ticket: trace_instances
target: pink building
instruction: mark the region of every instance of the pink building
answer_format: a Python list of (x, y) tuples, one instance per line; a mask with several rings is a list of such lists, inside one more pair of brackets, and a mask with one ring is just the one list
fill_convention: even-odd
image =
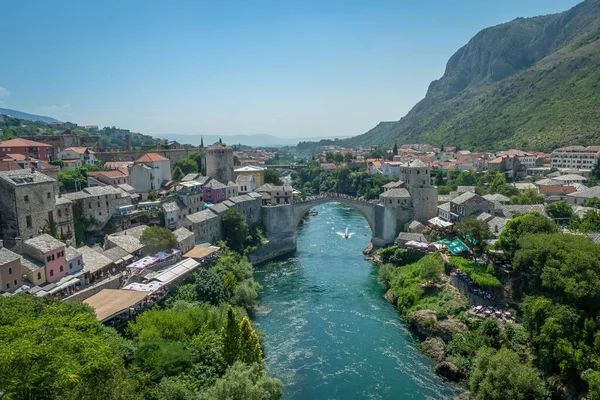
[(44, 264), (45, 268), (46, 280), (49, 282), (55, 282), (66, 276), (68, 271), (66, 266), (67, 264), (65, 254), (65, 244), (47, 234), (41, 235), (25, 241), (23, 248), (24, 255), (28, 256)]
[(220, 182), (214, 179), (213, 179), (203, 186), (203, 202), (208, 203), (216, 204), (227, 199), (227, 186)]

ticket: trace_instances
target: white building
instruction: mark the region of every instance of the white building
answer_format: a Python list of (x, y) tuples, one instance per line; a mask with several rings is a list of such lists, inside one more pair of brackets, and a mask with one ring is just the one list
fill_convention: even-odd
[(252, 175), (238, 175), (236, 181), (236, 182), (238, 186), (238, 190), (239, 194), (243, 194), (247, 193), (252, 192), (255, 190), (256, 186), (255, 177)]
[(171, 180), (171, 169), (170, 160), (155, 153), (147, 153), (136, 160), (130, 171), (130, 183), (135, 189), (136, 193), (147, 193), (154, 190), (160, 190), (163, 184)]
[(529, 152), (525, 152), (520, 150), (514, 149), (503, 151), (496, 154), (497, 158), (503, 155), (512, 156), (517, 156), (518, 159), (521, 165), (527, 168), (532, 168), (536, 166), (536, 160), (537, 156), (536, 153)]
[(383, 162), (381, 166), (381, 170), (383, 175), (389, 178), (400, 175), (400, 169), (403, 165), (403, 163), (398, 161), (385, 161), (387, 162)]
[(554, 150), (549, 156), (551, 167), (558, 168), (592, 169), (593, 169), (600, 156), (600, 146), (590, 146), (586, 147), (580, 146), (569, 146)]
[(95, 153), (91, 150), (85, 147), (69, 147), (59, 152), (56, 156), (59, 160), (68, 161), (65, 165), (74, 165), (78, 167), (85, 165), (95, 165)]

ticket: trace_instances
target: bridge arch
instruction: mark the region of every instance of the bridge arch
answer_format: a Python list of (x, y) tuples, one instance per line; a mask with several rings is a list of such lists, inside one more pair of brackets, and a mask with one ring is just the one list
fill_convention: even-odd
[(292, 227), (295, 232), (301, 220), (307, 211), (321, 204), (328, 203), (341, 203), (354, 209), (366, 219), (374, 237), (376, 233), (376, 223), (375, 210), (376, 204), (369, 202), (346, 197), (329, 196), (326, 196), (306, 201), (294, 203), (292, 206)]

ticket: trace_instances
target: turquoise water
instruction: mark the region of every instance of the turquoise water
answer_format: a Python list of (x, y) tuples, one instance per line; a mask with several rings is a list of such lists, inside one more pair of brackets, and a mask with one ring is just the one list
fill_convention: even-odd
[[(259, 328), (266, 333), (264, 344), (269, 373), (285, 382), (284, 399), (451, 399), (461, 391), (445, 382), (433, 372), (434, 363), (419, 351), (415, 338), (400, 321), (397, 310), (385, 301), (375, 267), (365, 260), (361, 252), (369, 243), (371, 235), (366, 220), (353, 210), (333, 202), (317, 207), (319, 214), (298, 229), (298, 251), (288, 259), (266, 265), (257, 269), (255, 277), (263, 287), (261, 304), (271, 311), (256, 318)], [(335, 233), (347, 229), (355, 234), (348, 240)]]

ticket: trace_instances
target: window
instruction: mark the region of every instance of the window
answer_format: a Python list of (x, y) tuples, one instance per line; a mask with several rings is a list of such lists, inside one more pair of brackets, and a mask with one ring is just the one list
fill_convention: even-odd
[(62, 217), (62, 213), (60, 209), (58, 209), (58, 216), (59, 218)]
[(53, 277), (54, 275), (54, 271), (52, 270), (50, 270), (50, 276)]
[(7, 282), (6, 285), (6, 289), (10, 289), (10, 283)]
[(38, 272), (37, 275), (37, 279), (40, 280), (41, 280), (41, 272)]
[(47, 262), (50, 262), (51, 261), (51, 257), (49, 254), (47, 257)]
[(12, 268), (9, 267), (8, 270), (8, 274), (11, 275), (12, 273)]
[(18, 286), (18, 282), (16, 278), (14, 281), (14, 285), (15, 287)]
[(24, 201), (27, 202), (29, 201), (29, 199), (28, 195), (24, 195)]
[(71, 270), (73, 268), (73, 264), (71, 263), (69, 263), (69, 269)]
[(88, 206), (89, 209), (93, 208), (92, 207), (91, 203), (89, 203)]
[(97, 206), (100, 207), (100, 202), (99, 203), (98, 201)]
[(59, 272), (64, 272), (64, 267), (61, 265), (59, 269), (61, 271)]
[(81, 265), (81, 261), (79, 258), (77, 261), (78, 265)]
[(28, 228), (31, 228), (32, 226), (32, 220), (31, 216), (27, 215), (29, 216), (26, 216), (26, 224)]
[(50, 199), (51, 197), (51, 193), (49, 192), (47, 192), (47, 199)]

